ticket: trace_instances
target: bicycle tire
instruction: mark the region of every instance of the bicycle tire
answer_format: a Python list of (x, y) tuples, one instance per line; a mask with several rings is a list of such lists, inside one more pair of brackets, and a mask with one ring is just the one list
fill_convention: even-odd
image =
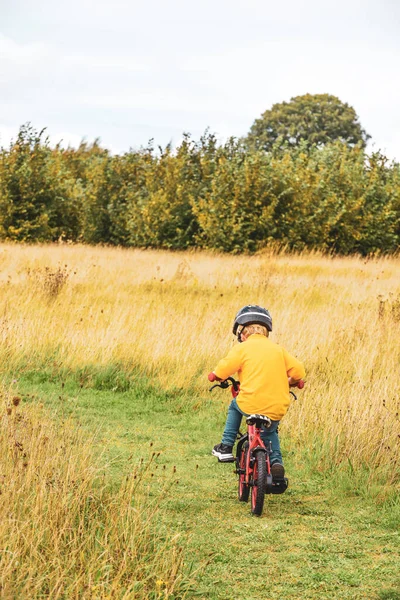
[[(250, 486), (245, 483), (246, 474), (239, 472), (238, 487), (238, 497), (239, 501), (243, 502), (247, 502), (249, 498)], [(248, 449), (248, 441), (242, 445), (239, 458), (238, 465), (238, 469), (245, 471), (246, 467), (246, 460)]]
[(263, 508), (266, 489), (266, 483), (267, 473), (265, 452), (259, 450), (255, 455), (253, 470), (253, 477), (251, 493), (251, 513), (259, 517), (261, 515)]

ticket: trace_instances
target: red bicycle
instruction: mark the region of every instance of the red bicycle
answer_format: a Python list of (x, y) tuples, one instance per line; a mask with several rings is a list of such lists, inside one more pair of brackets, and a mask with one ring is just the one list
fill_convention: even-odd
[[(272, 452), (271, 441), (266, 446), (261, 438), (261, 432), (263, 427), (267, 429), (271, 426), (271, 420), (268, 416), (253, 414), (246, 417), (247, 433), (243, 435), (239, 432), (239, 438), (236, 449), (236, 472), (238, 476), (238, 500), (246, 503), (251, 495), (251, 513), (260, 517), (263, 509), (265, 494), (280, 494), (285, 492), (288, 486), (288, 481), (286, 477), (278, 480), (273, 478), (271, 472), (270, 456)], [(239, 382), (230, 377), (212, 386), (210, 391), (216, 387), (224, 389), (232, 386), (232, 393), (235, 397), (239, 391)], [(305, 382), (301, 381), (296, 385), (302, 389)], [(291, 390), (290, 392), (296, 400), (296, 395)]]

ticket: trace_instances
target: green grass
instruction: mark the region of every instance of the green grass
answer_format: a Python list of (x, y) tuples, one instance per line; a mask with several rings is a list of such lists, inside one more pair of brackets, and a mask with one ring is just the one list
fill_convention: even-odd
[(400, 600), (400, 501), (394, 497), (388, 502), (380, 502), (361, 490), (362, 474), (358, 474), (356, 486), (347, 472), (318, 472), (306, 451), (302, 453), (282, 435), (282, 445), (291, 486), (283, 496), (267, 496), (262, 518), (251, 517), (249, 505), (238, 502), (232, 464), (219, 464), (210, 454), (211, 447), (219, 441), (225, 418), (228, 394), (219, 391), (209, 400), (203, 402), (178, 391), (155, 389), (142, 377), (115, 385), (115, 373), (111, 371), (86, 378), (82, 388), (78, 377), (67, 379), (63, 385), (60, 378), (34, 374), (26, 375), (18, 381), (18, 390), (26, 401), (41, 401), (56, 411), (58, 418), (72, 414), (79, 425), (98, 432), (99, 460), (107, 461), (109, 477), (117, 480), (131, 468), (131, 464), (156, 452), (149, 485), (155, 492), (168, 480), (174, 483), (162, 504), (160, 532), (184, 533), (187, 546), (186, 568), (190, 571), (197, 569), (196, 584), (187, 597), (221, 600), (299, 599)]

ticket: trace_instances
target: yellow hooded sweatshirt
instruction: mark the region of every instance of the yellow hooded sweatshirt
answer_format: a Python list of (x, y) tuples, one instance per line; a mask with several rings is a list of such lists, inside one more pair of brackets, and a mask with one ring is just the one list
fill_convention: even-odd
[(287, 412), (290, 402), (288, 377), (292, 377), (297, 380), (304, 378), (305, 372), (303, 364), (288, 353), (285, 349), (261, 334), (252, 334), (242, 343), (233, 346), (226, 357), (219, 362), (213, 372), (223, 380), (237, 372), (240, 383), (240, 392), (237, 398), (237, 404), (244, 413), (251, 414), (261, 414), (269, 417), (273, 420), (280, 420)]

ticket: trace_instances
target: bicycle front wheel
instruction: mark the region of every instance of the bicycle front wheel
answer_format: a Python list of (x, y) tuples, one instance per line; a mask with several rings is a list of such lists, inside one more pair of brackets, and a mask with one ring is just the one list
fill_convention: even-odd
[(256, 454), (253, 469), (252, 487), (251, 496), (251, 510), (252, 514), (259, 516), (261, 515), (263, 509), (266, 487), (266, 482), (267, 474), (265, 453), (259, 450)]
[(248, 441), (242, 445), (239, 458), (238, 465), (239, 472), (238, 489), (238, 497), (239, 501), (246, 502), (248, 501), (250, 489), (249, 485), (247, 485), (245, 481), (246, 477), (246, 461), (248, 449)]

